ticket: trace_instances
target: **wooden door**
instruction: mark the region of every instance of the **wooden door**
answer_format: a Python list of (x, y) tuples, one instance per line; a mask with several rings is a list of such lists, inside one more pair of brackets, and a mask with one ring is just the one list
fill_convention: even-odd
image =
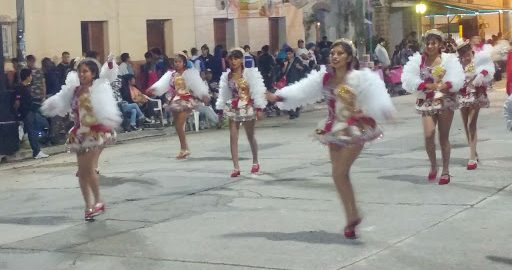
[(271, 54), (279, 50), (280, 48), (279, 40), (279, 36), (280, 18), (278, 17), (270, 17), (269, 20), (269, 39), (270, 43), (269, 45)]
[(147, 46), (149, 51), (153, 48), (158, 48), (164, 53), (166, 49), (165, 34), (165, 20), (147, 20), (146, 24), (147, 28)]
[(215, 46), (218, 45), (222, 45), (225, 47), (227, 44), (227, 19), (223, 18), (215, 18), (214, 21), (214, 38)]
[(83, 53), (90, 51), (94, 51), (98, 53), (98, 60), (101, 62), (105, 61), (106, 57), (106, 53), (108, 49), (108, 47), (105, 42), (106, 38), (106, 22), (100, 21), (95, 21), (91, 22), (81, 22), (82, 48)]

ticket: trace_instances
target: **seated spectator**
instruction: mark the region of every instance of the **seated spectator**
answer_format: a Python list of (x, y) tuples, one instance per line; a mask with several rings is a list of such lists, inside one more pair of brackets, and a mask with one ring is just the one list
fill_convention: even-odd
[(154, 104), (151, 103), (146, 95), (144, 95), (136, 85), (136, 81), (134, 75), (129, 74), (122, 77), (122, 84), (120, 90), (121, 96), (123, 100), (129, 103), (133, 103), (137, 104), (147, 117), (154, 117)]
[(145, 124), (151, 124), (155, 122), (147, 118), (140, 108), (146, 104), (148, 104), (146, 108), (154, 109), (151, 107), (147, 97), (141, 93), (135, 85), (135, 80), (134, 76), (130, 74), (123, 76), (122, 85), (120, 89), (121, 99), (122, 97), (121, 109), (123, 113), (131, 112), (130, 120), (130, 124), (131, 130), (138, 130), (137, 125), (137, 119), (143, 120)]

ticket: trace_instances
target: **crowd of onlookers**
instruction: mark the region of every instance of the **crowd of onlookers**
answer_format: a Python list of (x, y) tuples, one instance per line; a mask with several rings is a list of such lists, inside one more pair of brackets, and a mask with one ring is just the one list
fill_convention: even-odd
[[(38, 62), (34, 55), (27, 55), (21, 64), (16, 57), (11, 59), (12, 67), (9, 71), (6, 82), (7, 89), (14, 90), (12, 107), (17, 119), (21, 123), (32, 148), (34, 158), (43, 158), (48, 156), (41, 149), (40, 144), (63, 144), (68, 130), (73, 124), (69, 117), (59, 117), (46, 118), (38, 111), (45, 99), (57, 93), (65, 83), (67, 74), (74, 69), (80, 58), (73, 58), (69, 52), (63, 52), (58, 63), (47, 57)], [(129, 53), (122, 53), (117, 60), (119, 65), (119, 79), (113, 83), (114, 94), (125, 120), (122, 126), (125, 131), (132, 131), (156, 124), (157, 120), (163, 125), (172, 125), (172, 115), (164, 110), (159, 113), (159, 105), (164, 104), (172, 97), (168, 96), (155, 97), (148, 89), (168, 71), (173, 69), (173, 61), (158, 48), (153, 48), (144, 54), (144, 61), (139, 64), (132, 61)], [(327, 63), (331, 43), (325, 36), (319, 43), (306, 43), (299, 39), (295, 48), (285, 44), (277, 52), (271, 52), (269, 44), (254, 52), (248, 44), (244, 46), (244, 67), (257, 67), (261, 73), (267, 90), (272, 91), (300, 80), (319, 65)], [(200, 49), (194, 48), (182, 51), (189, 56), (188, 67), (199, 70), (201, 77), (209, 87), (211, 95), (211, 105), (215, 110), (215, 101), (218, 93), (221, 74), (229, 68), (227, 49), (220, 45), (215, 46), (212, 54), (208, 45), (204, 44)], [(282, 114), (275, 105), (269, 104), (266, 111), (268, 117)], [(211, 126), (204, 115), (200, 115), (200, 130)], [(288, 112), (289, 119), (300, 117), (300, 108)], [(84, 53), (83, 57), (90, 57), (98, 59), (98, 53), (91, 51)], [(216, 124), (220, 129), (222, 121)], [(223, 112), (217, 111), (220, 117)]]

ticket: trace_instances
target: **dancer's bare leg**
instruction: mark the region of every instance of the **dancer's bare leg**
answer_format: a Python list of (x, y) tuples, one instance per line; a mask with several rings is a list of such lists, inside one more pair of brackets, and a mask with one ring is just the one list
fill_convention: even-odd
[(477, 142), (477, 122), (479, 114), (479, 108), (474, 108), (469, 110), (468, 121), (467, 127), (469, 131), (468, 142), (469, 142), (470, 152), (470, 160), (476, 160), (477, 158), (477, 148), (476, 150)]
[(93, 175), (96, 176), (95, 169), (96, 164), (95, 157), (96, 154), (95, 151), (88, 151), (88, 152), (77, 154), (78, 172), (80, 188), (84, 199), (85, 205), (85, 210), (94, 208), (95, 200), (93, 192), (90, 184), (92, 180)]
[(345, 212), (347, 224), (349, 224), (360, 218), (356, 205), (354, 191), (350, 179), (350, 170), (353, 163), (357, 158), (362, 150), (363, 146), (342, 147), (335, 145), (330, 145), (329, 147), (332, 166), (332, 173), (336, 188), (341, 199)]
[(442, 156), (443, 166), (442, 171), (442, 175), (446, 175), (449, 174), (449, 168), (451, 149), (451, 145), (449, 139), (449, 135), (452, 122), (454, 114), (454, 111), (450, 110), (444, 110), (442, 113), (438, 114), (439, 138)]
[(423, 116), (422, 119), (424, 132), (425, 146), (426, 151), (430, 162), (431, 171), (436, 171), (437, 169), (436, 153), (435, 138), (435, 133), (437, 121), (437, 115), (432, 115), (434, 116)]
[(175, 123), (175, 129), (178, 136), (179, 137), (181, 153), (182, 152), (188, 151), (188, 145), (186, 139), (185, 128), (185, 124), (188, 114), (187, 112), (173, 112), (173, 115)]
[(252, 120), (244, 123), (244, 126), (246, 133), (250, 146), (252, 154), (253, 162), (253, 164), (259, 164), (258, 157), (258, 147), (257, 142), (255, 136), (255, 124), (256, 120)]
[(238, 152), (238, 143), (239, 131), (240, 123), (232, 120), (230, 118), (229, 122), (230, 136), (230, 145), (231, 153), (233, 164), (235, 170), (240, 170)]

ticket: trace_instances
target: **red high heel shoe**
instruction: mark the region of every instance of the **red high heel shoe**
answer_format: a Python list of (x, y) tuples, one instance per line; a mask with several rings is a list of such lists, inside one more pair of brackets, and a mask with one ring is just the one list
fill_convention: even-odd
[(473, 160), (469, 160), (468, 164), (467, 165), (467, 170), (473, 170), (477, 169), (478, 161)]
[(89, 209), (85, 210), (85, 212), (84, 217), (85, 221), (94, 221), (94, 209)]
[(105, 203), (101, 202), (95, 205), (93, 210), (94, 212), (93, 211), (93, 216), (95, 216), (100, 215), (104, 213), (106, 208)]
[(438, 173), (437, 169), (434, 171), (431, 170), (428, 175), (428, 181), (431, 182), (435, 181), (437, 178), (437, 173)]
[(232, 176), (232, 178), (240, 176), (241, 172), (240, 174), (240, 170), (236, 169), (235, 170), (234, 169), (230, 175), (231, 178)]
[(449, 183), (450, 183), (450, 176), (449, 174), (445, 174), (441, 176), (439, 181), (438, 184), (441, 185), (445, 185)]
[(258, 173), (260, 169), (260, 165), (258, 164), (253, 164), (251, 169), (251, 173), (254, 174), (254, 173)]
[(360, 218), (359, 218), (355, 220), (346, 225), (344, 229), (344, 234), (345, 238), (349, 239), (353, 239), (357, 238), (355, 230), (356, 227), (361, 223), (362, 219)]

